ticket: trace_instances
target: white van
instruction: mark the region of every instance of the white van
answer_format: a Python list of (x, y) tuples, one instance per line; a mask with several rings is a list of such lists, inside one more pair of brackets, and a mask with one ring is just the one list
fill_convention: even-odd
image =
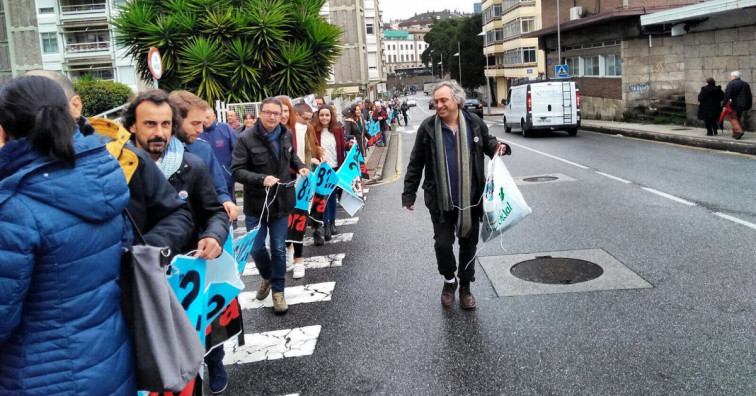
[(511, 132), (513, 128), (521, 131), (524, 137), (532, 136), (536, 130), (566, 130), (570, 136), (576, 135), (581, 122), (579, 90), (575, 88), (575, 81), (557, 80), (550, 81), (528, 82), (510, 88), (503, 117), (503, 122), (507, 133)]

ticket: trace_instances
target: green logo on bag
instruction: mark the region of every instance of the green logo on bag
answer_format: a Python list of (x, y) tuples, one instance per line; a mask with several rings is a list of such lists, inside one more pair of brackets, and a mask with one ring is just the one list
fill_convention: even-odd
[(502, 202), (503, 200), (504, 202), (504, 199), (505, 195), (503, 187), (501, 187), (499, 195)]

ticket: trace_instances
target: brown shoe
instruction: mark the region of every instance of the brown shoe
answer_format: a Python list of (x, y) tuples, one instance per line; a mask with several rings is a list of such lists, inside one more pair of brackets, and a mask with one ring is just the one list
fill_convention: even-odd
[(460, 305), (462, 309), (468, 310), (475, 309), (476, 305), (475, 299), (470, 290), (469, 285), (465, 285), (460, 287), (459, 293), (460, 297)]
[(258, 300), (264, 300), (269, 294), (271, 290), (271, 286), (270, 281), (263, 279), (257, 291), (256, 298)]
[(441, 299), (442, 306), (445, 308), (450, 308), (454, 302), (455, 296), (455, 292), (457, 288), (457, 284), (456, 279), (454, 283), (447, 283), (445, 282), (442, 290)]
[(275, 314), (280, 315), (285, 314), (288, 310), (288, 306), (285, 300), (284, 293), (282, 292), (273, 292), (273, 304), (274, 302), (273, 310)]

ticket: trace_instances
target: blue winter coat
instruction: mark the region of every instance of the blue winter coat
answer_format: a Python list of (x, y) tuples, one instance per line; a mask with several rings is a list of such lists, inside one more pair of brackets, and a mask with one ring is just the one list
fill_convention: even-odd
[(131, 346), (120, 306), (119, 270), (124, 223), (121, 215), (129, 200), (129, 193), (124, 174), (115, 160), (97, 140), (77, 133), (74, 139), (77, 156), (74, 168), (36, 152), (25, 139), (13, 140), (0, 149), (0, 283), (0, 394), (134, 395), (136, 391)]

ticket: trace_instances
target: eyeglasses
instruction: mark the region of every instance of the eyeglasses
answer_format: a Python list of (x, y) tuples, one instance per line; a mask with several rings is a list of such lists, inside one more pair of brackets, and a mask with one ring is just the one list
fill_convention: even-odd
[(266, 116), (271, 117), (280, 117), (282, 113), (280, 112), (267, 111), (263, 110), (264, 111), (260, 111), (260, 113)]

